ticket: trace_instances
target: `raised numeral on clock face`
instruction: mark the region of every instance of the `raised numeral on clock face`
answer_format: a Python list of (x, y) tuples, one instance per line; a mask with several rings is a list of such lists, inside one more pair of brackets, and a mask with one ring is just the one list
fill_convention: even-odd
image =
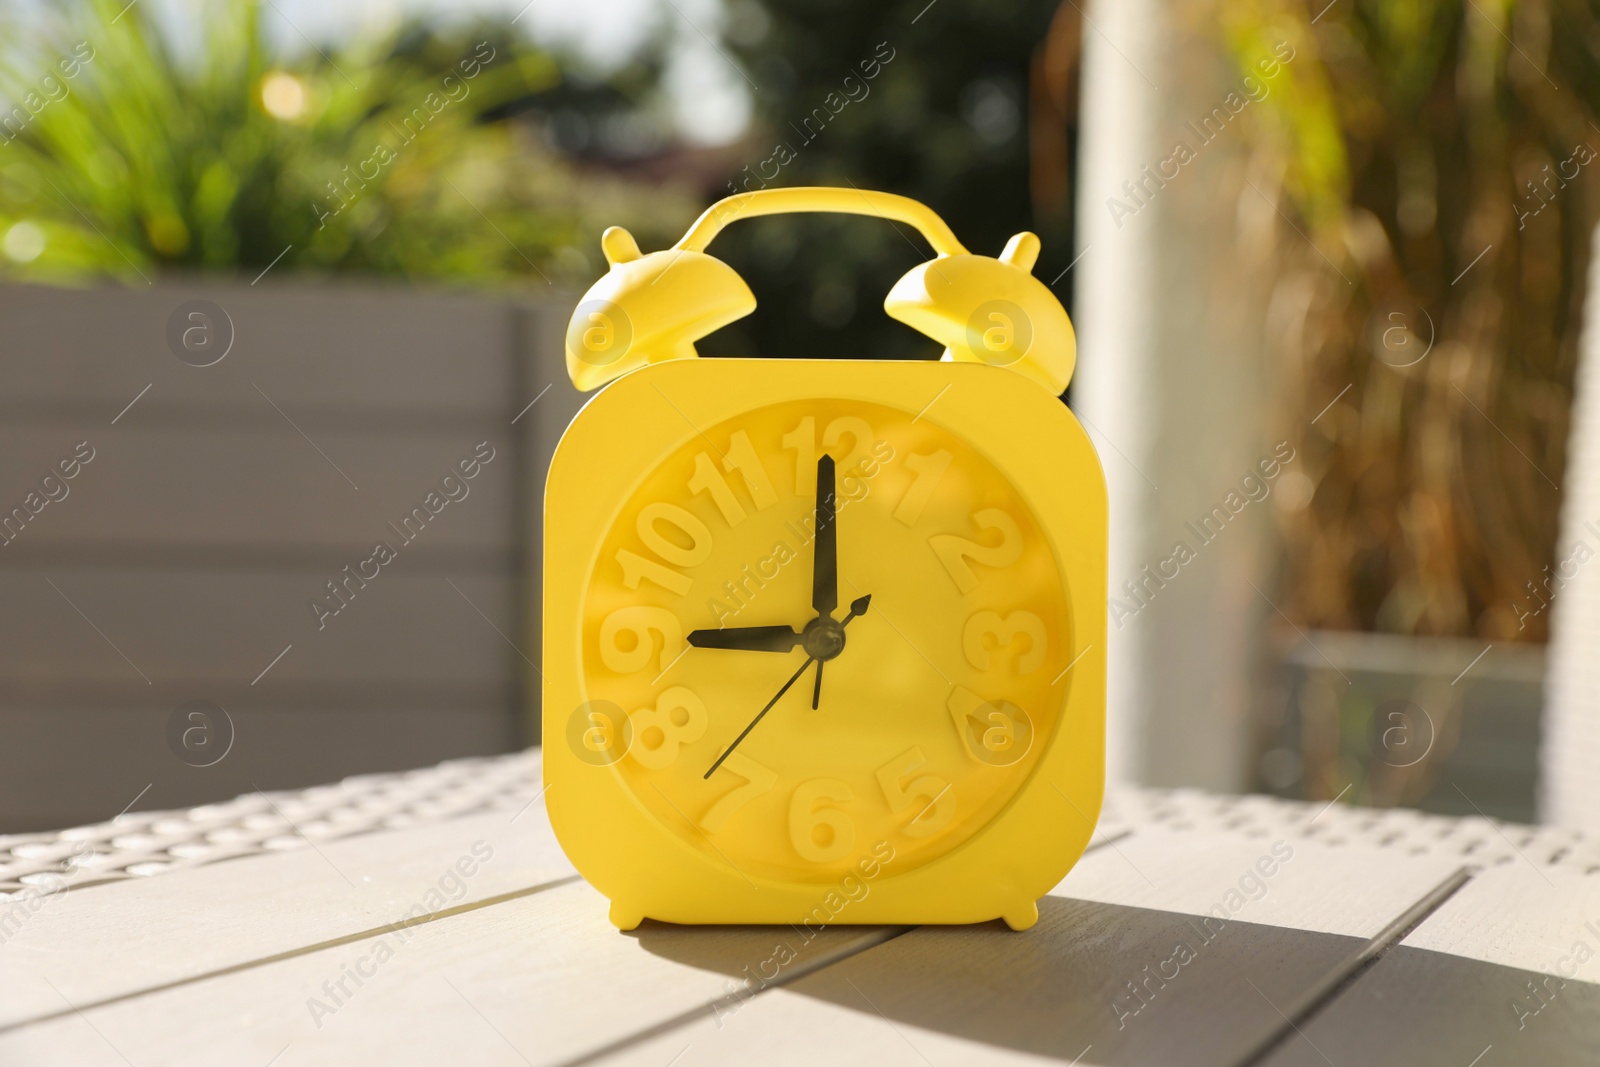
[(630, 716), (633, 739), (628, 755), (651, 770), (661, 770), (671, 765), (677, 757), (682, 746), (700, 739), (707, 729), (708, 720), (704, 704), (696, 694), (685, 687), (677, 686), (663, 690), (654, 707), (639, 709)]
[(802, 858), (814, 863), (830, 863), (845, 858), (854, 846), (856, 834), (855, 827), (848, 814), (836, 805), (852, 802), (854, 795), (848, 784), (838, 779), (818, 778), (804, 782), (796, 788), (790, 802), (789, 821), (791, 844)]
[(850, 439), (850, 450), (837, 465), (839, 471), (848, 473), (854, 470), (867, 453), (872, 444), (874, 433), (872, 426), (863, 418), (850, 416), (841, 416), (830, 421), (823, 435), (824, 446), (829, 449), (836, 448), (846, 436)]
[[(804, 416), (795, 429), (781, 438), (782, 447), (796, 452), (795, 496), (811, 497), (815, 494), (817, 453), (814, 416)], [(874, 430), (865, 419), (853, 416), (841, 416), (830, 421), (823, 432), (823, 446), (829, 449), (836, 448), (847, 436), (850, 440), (850, 449), (845, 458), (837, 462), (837, 469), (844, 473), (851, 472), (866, 455), (873, 442)]]
[(616, 554), (616, 561), (622, 567), (624, 584), (630, 589), (638, 589), (643, 580), (648, 580), (678, 596), (687, 595), (692, 583), (689, 577), (657, 562), (643, 557), (627, 549), (620, 549)]
[[(705, 524), (685, 509), (673, 504), (657, 502), (642, 507), (636, 522), (636, 531), (647, 548), (668, 563), (683, 567), (694, 567), (709, 557), (713, 548), (712, 536)], [(642, 581), (647, 579), (679, 596), (687, 595), (692, 583), (688, 576), (626, 549), (619, 549), (615, 558), (623, 570), (624, 584), (631, 589), (637, 589)], [(674, 528), (688, 544), (682, 544), (662, 532), (661, 524)]]
[[(776, 503), (776, 495), (769, 478), (746, 432), (741, 430), (732, 435), (729, 451), (722, 461), (722, 468), (729, 473), (737, 472), (742, 476), (755, 508), (764, 510)], [(693, 493), (707, 492), (729, 526), (738, 526), (746, 517), (746, 511), (734, 493), (722, 471), (718, 470), (709, 453), (702, 451), (696, 457), (694, 474), (687, 484)]]
[[(601, 660), (608, 669), (619, 674), (629, 674), (648, 667), (655, 648), (654, 634), (661, 635), (661, 650), (657, 668), (663, 671), (685, 646), (682, 626), (676, 615), (666, 608), (647, 606), (633, 606), (612, 611), (602, 622), (599, 639)], [(624, 634), (632, 635), (632, 646), (625, 649), (619, 639)]]
[(939, 450), (929, 455), (913, 454), (906, 457), (905, 463), (916, 475), (915, 480), (893, 513), (895, 518), (906, 526), (914, 526), (920, 518), (929, 500), (951, 464), (953, 456), (946, 450)]
[(745, 783), (736, 787), (715, 802), (700, 820), (699, 826), (709, 833), (715, 833), (723, 827), (737, 810), (752, 800), (772, 790), (778, 781), (778, 774), (760, 764), (742, 752), (733, 752), (723, 763), (721, 769), (745, 779)]
[(718, 471), (709, 454), (703, 451), (696, 456), (694, 474), (688, 482), (688, 488), (695, 493), (707, 492), (729, 526), (737, 526), (745, 520), (746, 512), (735, 496), (722, 473)]
[(811, 416), (804, 416), (795, 429), (781, 438), (782, 447), (796, 452), (795, 481), (795, 496), (810, 497), (815, 494), (815, 467), (816, 463), (815, 418)]
[(913, 816), (902, 830), (911, 837), (929, 837), (949, 824), (956, 814), (956, 800), (951, 783), (931, 774), (915, 774), (929, 762), (919, 746), (913, 746), (878, 769), (876, 776), (891, 809), (897, 815), (912, 812)]
[[(710, 531), (699, 519), (682, 507), (669, 503), (655, 502), (641, 509), (636, 525), (637, 531), (645, 546), (668, 563), (683, 567), (696, 566), (710, 556), (714, 545)], [(661, 532), (660, 523), (675, 528), (689, 542), (687, 547)]]
[(933, 535), (929, 543), (962, 594), (970, 593), (978, 586), (978, 580), (967, 560), (993, 567), (1009, 566), (1020, 558), (1024, 547), (1021, 531), (1014, 519), (1002, 510), (992, 508), (979, 511), (972, 518), (981, 530), (1000, 532), (1000, 543), (990, 546), (952, 534)]
[(741, 430), (732, 435), (728, 453), (723, 462), (724, 468), (730, 473), (737, 471), (742, 477), (756, 510), (765, 510), (777, 502), (776, 494), (766, 470), (747, 433)]
[(998, 649), (1015, 645), (1019, 637), (1024, 640), (1017, 661), (1017, 674), (1029, 674), (1041, 667), (1047, 655), (1047, 636), (1044, 624), (1038, 615), (1026, 610), (1013, 611), (1003, 617), (993, 610), (984, 610), (971, 615), (963, 630), (963, 649), (967, 660), (976, 670), (985, 671), (990, 669), (991, 655), (984, 638), (993, 636)]
[(976, 693), (958, 685), (953, 687), (946, 706), (964, 746), (972, 758), (991, 766), (1004, 767), (1019, 762), (1031, 749), (1034, 733), (1032, 721), (1026, 712), (1016, 705), (1004, 700), (986, 701)]

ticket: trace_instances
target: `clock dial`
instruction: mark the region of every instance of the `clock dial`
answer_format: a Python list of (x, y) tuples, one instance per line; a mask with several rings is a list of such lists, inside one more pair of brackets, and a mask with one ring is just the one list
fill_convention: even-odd
[(1076, 653), (1062, 572), (1029, 507), (1007, 478), (972, 445), (919, 415), (872, 403), (825, 400), (772, 405), (706, 429), (647, 473), (618, 513), (600, 549), (585, 595), (581, 673), (587, 707), (616, 707), (626, 715), (626, 752), (611, 765), (641, 806), (686, 843), (751, 877), (826, 882), (888, 843), (899, 872), (949, 852), (990, 822), (1016, 793), (1052, 740)]

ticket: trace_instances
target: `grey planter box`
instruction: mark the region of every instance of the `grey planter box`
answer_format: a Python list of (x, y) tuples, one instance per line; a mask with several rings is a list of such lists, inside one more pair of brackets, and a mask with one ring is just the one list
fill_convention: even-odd
[[(565, 380), (560, 343), (569, 304), (560, 297), (534, 301), (346, 285), (162, 283), (149, 289), (0, 287), (0, 710), (0, 833), (110, 819), (139, 795), (138, 808), (190, 806), (257, 788), (271, 790), (511, 749), (535, 739), (539, 493), (549, 452), (580, 400)], [(65, 480), (75, 449), (94, 456)], [(371, 562), (379, 542), (395, 551), (389, 562)]]
[(1318, 631), (1301, 638), (1291, 633), (1278, 647), (1258, 693), (1258, 787), (1289, 797), (1330, 798), (1346, 789), (1341, 802), (1383, 807), (1401, 805), (1448, 815), (1487, 815), (1522, 822), (1536, 822), (1541, 709), (1545, 656), (1544, 646), (1504, 644), (1488, 646), (1482, 641), (1410, 638), (1390, 635)]

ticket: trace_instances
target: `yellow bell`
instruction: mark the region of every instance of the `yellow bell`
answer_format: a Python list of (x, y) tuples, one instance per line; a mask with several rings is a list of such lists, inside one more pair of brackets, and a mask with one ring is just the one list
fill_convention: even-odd
[(566, 336), (567, 369), (575, 387), (586, 392), (645, 364), (669, 359), (697, 357), (693, 342), (755, 310), (756, 300), (748, 286), (731, 266), (703, 252), (669, 249), (643, 255), (630, 233), (621, 227), (609, 227), (602, 236), (602, 247), (612, 268), (589, 289), (570, 320)]
[(939, 216), (923, 204), (903, 196), (849, 188), (801, 187), (763, 190), (728, 197), (707, 209), (673, 248), (643, 255), (628, 231), (612, 226), (601, 238), (611, 270), (591, 287), (569, 321), (566, 343), (568, 371), (576, 388), (590, 390), (649, 363), (698, 356), (693, 342), (753, 311), (757, 301), (734, 269), (704, 251), (726, 224), (738, 218), (793, 212), (831, 212), (875, 216), (912, 225), (929, 241), (937, 256), (902, 276), (885, 300), (885, 312), (943, 345), (945, 359), (1011, 368), (1057, 395), (1065, 390), (1075, 363), (1075, 336), (1066, 312), (1051, 291), (1030, 273), (1041, 249), (1038, 237), (1025, 231), (1012, 238), (998, 259), (969, 253)]
[(913, 268), (897, 282), (883, 303), (887, 314), (945, 345), (945, 361), (974, 362), (1010, 367), (1058, 394), (1064, 391), (1075, 367), (1075, 334), (1065, 309), (1047, 287), (1030, 273), (1040, 251), (1039, 238), (1028, 231), (1013, 236), (998, 259), (971, 253), (940, 257)]

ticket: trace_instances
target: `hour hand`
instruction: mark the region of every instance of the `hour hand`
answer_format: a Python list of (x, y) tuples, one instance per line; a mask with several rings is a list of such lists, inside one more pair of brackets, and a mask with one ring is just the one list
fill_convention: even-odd
[(801, 643), (803, 635), (790, 627), (780, 625), (697, 630), (690, 633), (687, 639), (689, 644), (696, 647), (785, 653)]

